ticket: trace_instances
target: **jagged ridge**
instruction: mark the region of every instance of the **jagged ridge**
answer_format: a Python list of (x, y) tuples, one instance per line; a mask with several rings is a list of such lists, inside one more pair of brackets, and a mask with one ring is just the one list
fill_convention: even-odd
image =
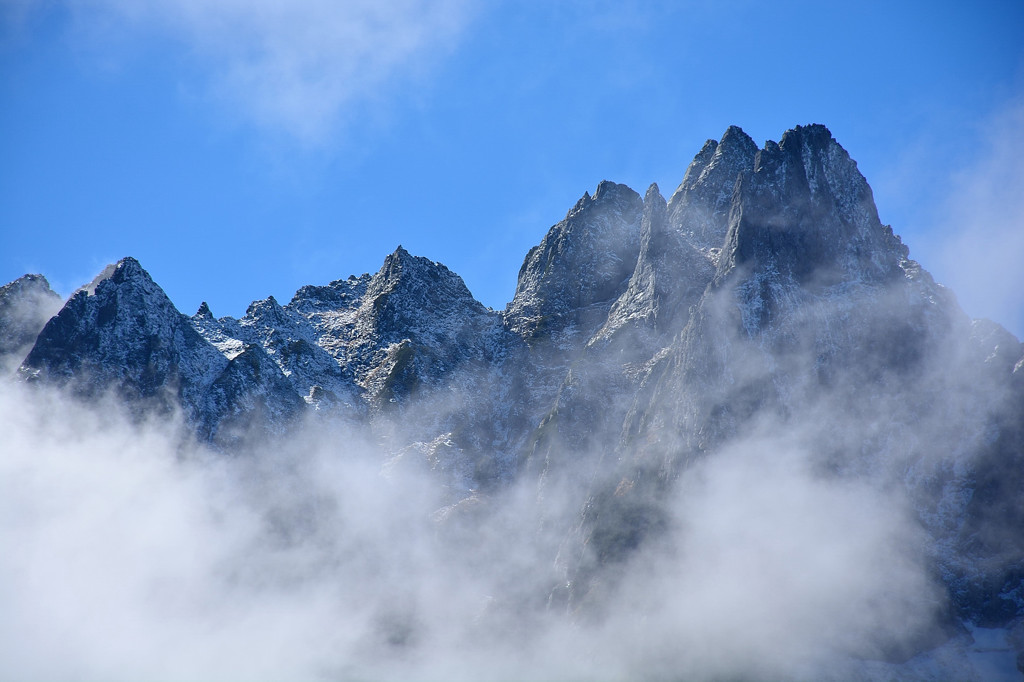
[[(870, 188), (854, 162), (823, 125), (797, 127), (760, 148), (736, 126), (703, 145), (668, 202), (653, 184), (642, 197), (624, 185), (603, 181), (575, 205), (525, 257), (513, 299), (502, 313), (489, 310), (444, 266), (396, 248), (377, 272), (300, 289), (285, 306), (272, 297), (254, 302), (241, 319), (215, 318), (205, 302), (191, 318), (181, 315), (138, 263), (126, 257), (76, 294), (51, 318), (55, 298), (43, 281), (26, 277), (0, 290), (0, 328), (8, 355), (33, 343), (18, 372), (26, 380), (67, 384), (89, 398), (112, 389), (139, 409), (181, 409), (195, 433), (225, 449), (244, 448), (253, 421), (266, 433), (282, 433), (310, 413), (369, 427), (401, 458), (420, 452), (450, 481), (455, 496), (522, 477), (577, 476), (586, 495), (579, 522), (566, 542), (582, 548), (563, 568), (574, 608), (586, 602), (590, 581), (664, 526), (659, 501), (679, 473), (765, 421), (801, 434), (808, 448), (822, 452), (822, 469), (904, 486), (935, 546), (945, 548), (933, 557), (961, 617), (1001, 625), (1024, 613), (1024, 541), (996, 543), (993, 528), (1020, 526), (1024, 510), (1005, 481), (1020, 482), (1024, 415), (1024, 350), (1018, 340), (995, 323), (970, 321), (947, 291), (932, 280), (877, 213)], [(816, 416), (839, 412), (845, 421), (840, 431)]]

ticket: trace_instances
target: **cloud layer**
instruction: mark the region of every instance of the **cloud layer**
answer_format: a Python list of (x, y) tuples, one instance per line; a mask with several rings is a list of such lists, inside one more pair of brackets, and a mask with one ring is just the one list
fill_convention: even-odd
[(353, 434), (310, 433), (272, 451), (225, 459), (182, 444), (173, 423), (131, 424), (110, 407), (86, 408), (50, 394), (5, 385), (0, 395), (4, 449), (0, 464), (0, 545), (11, 549), (0, 557), (0, 653), (4, 677), (111, 679), (253, 678), (608, 679), (745, 676), (780, 678), (848, 670), (849, 656), (878, 654), (879, 642), (895, 642), (929, 618), (934, 587), (921, 564), (914, 527), (899, 497), (858, 483), (824, 479), (810, 472), (807, 456), (791, 443), (765, 438), (742, 443), (686, 473), (668, 504), (666, 536), (629, 560), (616, 585), (584, 611), (567, 612), (551, 605), (548, 596), (557, 585), (556, 557), (581, 501), (578, 492), (549, 482), (542, 503), (531, 486), (465, 499), (453, 507), (429, 472), (412, 467), (381, 467), (382, 459)]

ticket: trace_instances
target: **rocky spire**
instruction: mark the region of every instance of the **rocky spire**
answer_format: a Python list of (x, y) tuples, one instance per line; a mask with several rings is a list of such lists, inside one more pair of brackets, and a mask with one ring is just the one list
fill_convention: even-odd
[(779, 144), (770, 141), (757, 153), (753, 169), (740, 175), (730, 210), (729, 230), (719, 269), (720, 276), (742, 266), (772, 270), (788, 281), (805, 285), (828, 286), (842, 280), (875, 281), (901, 276), (900, 261), (907, 256), (907, 250), (889, 228), (880, 223), (870, 188), (855, 163), (822, 124), (787, 130)]
[(213, 320), (215, 319), (207, 302), (206, 301), (202, 301), (197, 311), (193, 317), (200, 320)]
[(526, 337), (541, 335), (581, 332), (587, 338), (602, 320), (583, 320), (590, 306), (605, 306), (603, 315), (622, 291), (635, 267), (638, 253), (643, 201), (637, 193), (624, 185), (602, 180), (592, 198), (587, 192), (567, 214), (566, 218), (552, 227), (542, 241), (528, 253), (519, 274), (515, 296), (506, 309), (506, 324), (515, 332)]
[(679, 328), (686, 322), (674, 320), (678, 311), (696, 303), (714, 272), (710, 262), (685, 237), (681, 232), (668, 224), (667, 205), (656, 184), (652, 184), (645, 194), (639, 253), (636, 267), (629, 280), (627, 288), (614, 304), (602, 333), (607, 333), (628, 324), (647, 326), (651, 331), (664, 331), (675, 322)]
[(737, 126), (729, 126), (719, 142), (708, 140), (689, 166), (682, 181), (668, 202), (668, 223), (677, 230), (683, 233), (694, 246), (705, 251), (720, 248), (724, 241), (728, 225), (728, 218), (734, 185), (740, 174), (752, 168), (757, 150), (756, 143)]
[(432, 338), (452, 332), (472, 317), (486, 314), (486, 308), (474, 298), (462, 279), (443, 265), (424, 257), (414, 256), (400, 246), (386, 258), (380, 269), (368, 282), (359, 315), (372, 327), (372, 333), (396, 343), (404, 338)]

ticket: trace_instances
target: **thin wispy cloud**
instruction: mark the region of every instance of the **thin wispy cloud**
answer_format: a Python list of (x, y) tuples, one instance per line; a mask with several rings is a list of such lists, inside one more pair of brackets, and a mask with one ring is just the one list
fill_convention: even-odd
[(453, 49), (470, 18), (470, 10), (462, 0), (397, 0), (392, 2), (307, 0), (93, 0), (76, 7), (79, 21), (103, 23), (104, 30), (152, 32), (172, 39), (194, 60), (205, 80), (211, 99), (236, 111), (244, 119), (261, 127), (293, 136), (303, 143), (317, 144), (338, 130), (361, 107), (382, 98), (402, 97), (401, 88)]
[(942, 271), (949, 273), (948, 285), (956, 292), (963, 306), (972, 317), (989, 317), (1019, 333), (1024, 327), (1024, 311), (1021, 307), (1020, 293), (1024, 290), (1024, 272), (1019, 263), (1024, 250), (1024, 172), (1020, 160), (1024, 154), (1024, 98), (1016, 98), (1000, 109), (985, 123), (982, 147), (969, 165), (954, 174), (951, 184), (955, 189), (944, 206), (942, 230), (946, 236), (937, 255)]

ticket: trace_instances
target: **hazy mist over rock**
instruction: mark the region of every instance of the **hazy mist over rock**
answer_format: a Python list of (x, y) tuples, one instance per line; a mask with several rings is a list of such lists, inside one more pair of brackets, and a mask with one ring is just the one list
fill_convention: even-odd
[(1024, 662), (1024, 345), (995, 321), (970, 319), (879, 216), (870, 187), (845, 149), (821, 125), (798, 126), (760, 148), (735, 125), (700, 150), (667, 200), (656, 184), (643, 192), (605, 180), (589, 191), (525, 255), (514, 296), (503, 311), (484, 307), (449, 268), (398, 247), (375, 272), (301, 287), (290, 301), (257, 300), (241, 318), (217, 317), (205, 302), (192, 317), (180, 312), (138, 261), (126, 256), (62, 303), (41, 275), (28, 275), (0, 289), (0, 432), (0, 540), (9, 550), (0, 562), (0, 676), (15, 678), (634, 679), (1022, 679)]

